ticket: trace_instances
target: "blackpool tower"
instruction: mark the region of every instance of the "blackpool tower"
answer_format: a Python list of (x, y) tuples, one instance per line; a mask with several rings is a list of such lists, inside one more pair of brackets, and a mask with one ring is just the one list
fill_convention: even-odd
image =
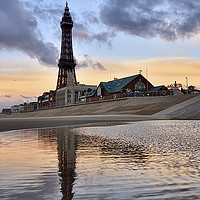
[(70, 74), (70, 79), (72, 79), (73, 83), (74, 83), (78, 82), (76, 80), (75, 68), (76, 64), (73, 56), (72, 37), (72, 33), (73, 23), (72, 18), (69, 11), (68, 3), (66, 2), (65, 12), (64, 12), (61, 23), (60, 24), (62, 30), (62, 34), (61, 51), (60, 58), (58, 62), (59, 71), (58, 73), (57, 86), (57, 90), (67, 86), (67, 85), (69, 81), (68, 79)]

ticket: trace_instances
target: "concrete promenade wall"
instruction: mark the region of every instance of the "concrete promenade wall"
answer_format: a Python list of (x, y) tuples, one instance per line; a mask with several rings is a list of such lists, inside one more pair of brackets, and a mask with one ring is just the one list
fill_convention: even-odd
[(27, 113), (22, 113), (10, 115), (1, 115), (0, 117), (8, 118), (17, 117), (48, 117), (63, 116), (86, 115), (99, 115), (104, 114), (108, 115), (112, 114), (126, 114), (147, 115), (151, 115), (156, 113), (188, 100), (198, 95), (189, 95), (172, 96), (156, 97), (130, 97), (122, 99), (113, 100), (97, 102), (80, 104), (81, 105), (73, 105), (64, 107), (38, 111)]

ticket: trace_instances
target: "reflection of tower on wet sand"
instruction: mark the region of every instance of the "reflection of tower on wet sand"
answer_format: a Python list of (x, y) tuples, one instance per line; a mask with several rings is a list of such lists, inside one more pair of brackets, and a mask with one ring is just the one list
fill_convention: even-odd
[(72, 199), (74, 194), (72, 193), (73, 185), (73, 184), (75, 180), (75, 172), (76, 152), (77, 147), (76, 140), (76, 135), (66, 129), (65, 133), (63, 129), (60, 129), (59, 128), (57, 138), (58, 136), (58, 150), (59, 170), (59, 175), (61, 178), (61, 191), (63, 195), (63, 200), (68, 200)]
[(68, 200), (72, 199), (74, 194), (72, 193), (73, 185), (73, 184), (75, 180), (75, 171), (76, 153), (77, 145), (76, 138), (77, 136), (71, 132), (67, 128), (53, 129), (39, 129), (38, 132), (38, 144), (40, 149), (47, 150), (53, 152), (57, 152), (58, 158), (58, 173), (60, 178), (59, 183), (60, 181), (61, 186), (60, 190), (62, 194), (62, 200)]

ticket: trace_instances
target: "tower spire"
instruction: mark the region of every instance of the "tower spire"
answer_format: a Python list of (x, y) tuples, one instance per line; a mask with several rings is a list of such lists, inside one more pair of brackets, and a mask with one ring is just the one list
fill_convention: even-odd
[(72, 33), (73, 23), (71, 15), (69, 9), (67, 1), (66, 0), (66, 5), (64, 13), (61, 21), (60, 24), (62, 31), (62, 36), (61, 51), (60, 58), (58, 63), (59, 71), (57, 85), (57, 89), (59, 89), (67, 86), (68, 78), (69, 74), (73, 74), (73, 83), (76, 83), (76, 79), (75, 68), (76, 64), (73, 56), (72, 39)]
[(63, 14), (67, 14), (70, 15), (69, 9), (67, 1), (66, 2), (65, 13)]

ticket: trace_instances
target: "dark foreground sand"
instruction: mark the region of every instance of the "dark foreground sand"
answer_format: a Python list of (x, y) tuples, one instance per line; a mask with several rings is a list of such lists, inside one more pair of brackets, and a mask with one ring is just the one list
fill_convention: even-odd
[(81, 105), (69, 106), (62, 108), (53, 109), (33, 112), (16, 114), (10, 115), (0, 115), (0, 131), (5, 131), (21, 129), (41, 128), (54, 127), (68, 126), (69, 127), (90, 125), (108, 125), (124, 123), (129, 122), (149, 120), (176, 119), (200, 119), (200, 95), (183, 95), (179, 96), (157, 97), (145, 97), (129, 98), (107, 102), (94, 103)]
[(4, 118), (0, 119), (0, 132), (5, 131), (21, 129), (43, 128), (52, 127), (60, 127), (64, 126), (71, 127), (85, 126), (85, 125), (89, 126), (94, 125), (112, 125), (124, 123), (128, 122), (141, 121), (149, 120), (153, 119), (152, 117), (148, 116), (126, 115), (93, 115), (91, 116), (88, 115), (84, 116), (78, 116), (58, 117), (42, 117), (36, 118), (38, 117), (32, 118)]

